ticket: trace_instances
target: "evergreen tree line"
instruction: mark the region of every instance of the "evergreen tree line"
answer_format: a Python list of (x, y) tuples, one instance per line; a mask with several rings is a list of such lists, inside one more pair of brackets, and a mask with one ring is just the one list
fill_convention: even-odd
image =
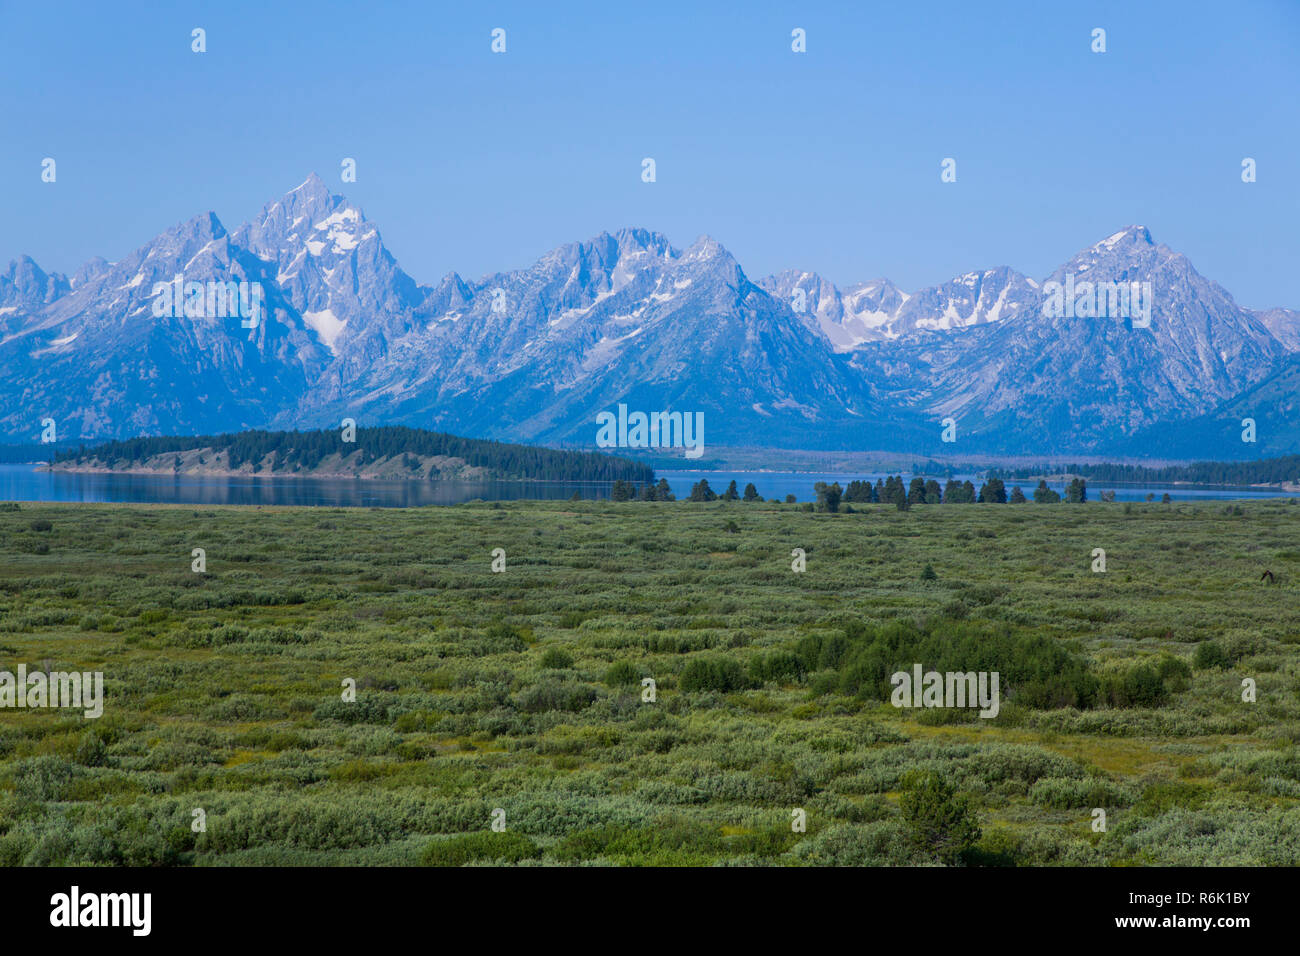
[[(971, 480), (959, 481), (951, 477), (942, 488), (937, 480), (914, 477), (906, 486), (901, 475), (878, 479), (874, 486), (868, 481), (853, 480), (843, 490), (837, 482), (830, 485), (820, 481), (814, 485), (817, 510), (833, 512), (838, 511), (841, 502), (894, 504), (900, 510), (907, 510), (914, 505), (978, 503), (1024, 503), (1028, 500), (1019, 486), (1013, 487), (1009, 495), (1001, 478), (989, 477), (977, 490)], [(1087, 501), (1086, 481), (1075, 479), (1067, 488), (1065, 501), (1082, 504)], [(1062, 500), (1061, 495), (1047, 486), (1043, 479), (1033, 493), (1033, 501), (1037, 503), (1053, 503)]]
[[(656, 485), (649, 482), (639, 486), (627, 481), (615, 480), (611, 489), (610, 499), (615, 502), (636, 501), (676, 501), (675, 496), (665, 479), (660, 479)], [(575, 492), (574, 501), (581, 497)]]
[[(615, 481), (611, 491), (611, 501), (674, 501), (676, 498), (665, 479), (660, 479), (657, 484), (648, 484), (639, 487), (630, 482)], [(720, 494), (713, 490), (706, 479), (702, 479), (694, 484), (687, 500), (698, 502), (739, 500), (750, 503), (766, 501), (758, 493), (753, 483), (748, 483), (743, 492), (739, 491), (735, 480), (732, 480), (726, 490)], [(789, 503), (794, 503), (795, 498), (792, 494), (785, 499)]]
[(1009, 470), (990, 469), (988, 473), (1006, 480), (1027, 479), (1035, 475), (1060, 471), (1090, 479), (1098, 483), (1167, 484), (1177, 482), (1230, 485), (1275, 484), (1300, 481), (1300, 454), (1275, 458), (1242, 462), (1199, 462), (1188, 465), (1156, 467), (1116, 464), (1073, 465), (1064, 468), (1044, 466)]
[(152, 456), (207, 448), (226, 453), (232, 469), (273, 454), (273, 471), (316, 468), (328, 455), (361, 453), (361, 463), (402, 456), (411, 471), (418, 469), (420, 457), (442, 456), (461, 459), (470, 465), (488, 469), (500, 477), (554, 481), (624, 481), (653, 482), (654, 471), (650, 465), (597, 452), (562, 450), (468, 438), (401, 426), (356, 428), (355, 442), (343, 442), (341, 430), (299, 431), (272, 431), (254, 430), (210, 436), (167, 436), (132, 438), (58, 453), (55, 461), (80, 461), (92, 458), (108, 461), (140, 462)]
[[(972, 482), (949, 479), (942, 488), (937, 480), (914, 477), (907, 486), (900, 475), (877, 480), (874, 486), (868, 481), (851, 480), (846, 490), (836, 483), (817, 482), (814, 486), (817, 511), (838, 512), (842, 503), (892, 503), (904, 511), (915, 505), (973, 503), (1027, 503), (1027, 499), (1019, 486), (1013, 487), (1009, 495), (1002, 479), (990, 478), (977, 489)], [(741, 494), (734, 479), (721, 495), (713, 490), (705, 478), (693, 484), (688, 500), (696, 502), (727, 501), (764, 502), (753, 483), (748, 483)], [(612, 501), (671, 501), (676, 500), (665, 479), (660, 479), (657, 485), (647, 484), (639, 487), (630, 482), (616, 481), (611, 492)], [(1073, 503), (1086, 503), (1088, 496), (1086, 481), (1075, 478), (1067, 487), (1064, 500)], [(1044, 479), (1032, 493), (1034, 503), (1057, 503), (1063, 495), (1048, 487)], [(786, 495), (786, 503), (796, 503), (795, 495)], [(1113, 493), (1104, 493), (1103, 500), (1113, 501)]]
[[(736, 480), (732, 480), (726, 490), (720, 495), (714, 492), (709, 485), (707, 479), (702, 479), (692, 487), (689, 501), (707, 501), (720, 500), (729, 501), (742, 500), (749, 503), (762, 502), (766, 499), (759, 495), (753, 483), (748, 483), (745, 488), (743, 494), (738, 491)], [(787, 501), (793, 501), (793, 496), (788, 496)]]

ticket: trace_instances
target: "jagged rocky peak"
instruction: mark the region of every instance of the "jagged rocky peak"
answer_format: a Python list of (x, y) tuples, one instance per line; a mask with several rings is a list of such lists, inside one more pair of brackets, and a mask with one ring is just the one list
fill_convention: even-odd
[(112, 265), (101, 256), (95, 256), (83, 264), (72, 277), (72, 287), (78, 288), (107, 271)]
[(719, 241), (708, 235), (700, 235), (683, 254), (682, 259), (689, 261), (700, 261), (721, 258), (732, 258), (729, 252)]
[(676, 253), (666, 236), (654, 231), (641, 228), (625, 227), (615, 232), (612, 237), (616, 243), (621, 256), (644, 253), (663, 258), (674, 258)]
[(708, 235), (702, 235), (685, 250), (677, 261), (677, 270), (694, 279), (708, 277), (715, 279), (733, 287), (749, 282), (737, 260), (719, 241)]
[(31, 257), (24, 255), (11, 262), (6, 270), (0, 273), (0, 308), (23, 311), (39, 308), (67, 294), (71, 287), (67, 278), (60, 273), (46, 273)]
[(1161, 259), (1161, 253), (1166, 253), (1168, 258), (1186, 262), (1185, 258), (1154, 241), (1148, 228), (1141, 225), (1130, 225), (1079, 251), (1056, 270), (1050, 278), (1059, 280), (1066, 272), (1085, 272), (1091, 269), (1115, 271), (1119, 270), (1151, 267)]
[(288, 251), (295, 252), (312, 237), (313, 233), (336, 223), (353, 226), (365, 221), (361, 211), (350, 205), (344, 196), (331, 193), (322, 179), (313, 172), (306, 181), (265, 206), (257, 216), (238, 230), (235, 237), (237, 242), (264, 258), (278, 260)]
[[(112, 291), (111, 301), (87, 302), (86, 306), (95, 310), (115, 302), (120, 305), (139, 296), (148, 294), (154, 280), (169, 281), (177, 272), (196, 279), (230, 263), (230, 236), (216, 214), (209, 211), (172, 226), (115, 263), (93, 260), (79, 270), (75, 287), (77, 297), (102, 297)], [(125, 298), (118, 296), (118, 292), (127, 293)]]
[(209, 211), (200, 214), (166, 231), (160, 238), (200, 239), (204, 241), (209, 241), (226, 236), (227, 231), (215, 212)]
[(629, 260), (670, 258), (675, 254), (666, 238), (649, 230), (626, 228), (613, 233), (603, 232), (589, 240), (567, 243), (553, 249), (538, 260), (534, 268), (545, 271), (558, 265), (571, 267), (576, 264), (592, 270), (610, 273), (616, 271), (619, 264)]
[(1092, 249), (1096, 250), (1117, 251), (1123, 251), (1127, 248), (1155, 246), (1148, 227), (1141, 225), (1130, 225), (1095, 244)]
[(278, 205), (287, 215), (296, 218), (300, 216), (313, 221), (317, 221), (339, 208), (347, 206), (347, 198), (341, 195), (331, 193), (323, 179), (313, 172), (303, 183), (288, 192), (270, 207)]
[[(1043, 288), (1006, 266), (972, 271), (908, 295), (883, 278), (839, 288), (813, 270), (789, 270), (752, 284), (728, 249), (707, 234), (680, 251), (660, 232), (631, 226), (555, 247), (528, 266), (467, 281), (452, 271), (433, 286), (420, 287), (402, 271), (362, 212), (313, 174), (231, 235), (212, 212), (173, 226), (116, 263), (89, 260), (70, 283), (25, 257), (0, 270), (0, 366), (6, 370), (0, 423), (16, 426), (31, 395), (40, 395), (50, 414), (83, 435), (309, 425), (362, 413), (389, 421), (413, 421), (515, 440), (568, 441), (587, 433), (591, 410), (628, 395), (660, 407), (670, 403), (711, 409), (715, 440), (794, 442), (808, 440), (808, 422), (836, 423), (822, 433), (861, 442), (893, 440), (912, 421), (920, 441), (939, 409), (962, 419), (965, 435), (987, 447), (1069, 442), (1082, 449), (1136, 428), (1203, 413), (1271, 376), (1285, 349), (1300, 350), (1300, 318), (1284, 309), (1249, 313), (1141, 225), (1129, 226), (1088, 246), (1062, 267), (1079, 279), (1151, 283), (1149, 329), (1121, 318), (1045, 317)], [(183, 271), (187, 281), (252, 279), (266, 286), (267, 321), (257, 326), (154, 315), (153, 285)], [(192, 379), (206, 383), (193, 401), (170, 384)]]

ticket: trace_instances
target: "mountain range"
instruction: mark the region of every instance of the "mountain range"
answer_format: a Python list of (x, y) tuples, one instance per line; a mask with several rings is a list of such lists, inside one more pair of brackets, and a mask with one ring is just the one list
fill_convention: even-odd
[[(115, 263), (93, 258), (70, 277), (45, 271), (25, 256), (0, 271), (0, 419), (12, 441), (31, 441), (50, 417), (63, 440), (335, 426), (347, 416), (364, 425), (406, 425), (503, 440), (594, 448), (597, 414), (621, 403), (632, 409), (704, 412), (707, 445), (896, 451), (920, 454), (1097, 454), (1235, 459), (1300, 452), (1300, 311), (1249, 311), (1141, 225), (1128, 227), (1083, 250), (1040, 281), (1001, 265), (908, 294), (883, 277), (841, 289), (813, 272), (791, 270), (753, 281), (723, 246), (707, 236), (680, 250), (657, 232), (631, 228), (558, 247), (527, 268), (468, 279), (453, 272), (426, 286), (404, 272), (364, 214), (314, 175), (231, 233), (211, 211), (170, 229)], [(265, 293), (261, 320), (247, 329), (238, 316), (157, 316), (155, 283), (258, 282)], [(1090, 281), (1151, 284), (1149, 328), (1121, 315), (1048, 317), (1046, 290), (1068, 279), (1075, 285)], [(1242, 442), (1242, 418), (1256, 420), (1256, 443)]]

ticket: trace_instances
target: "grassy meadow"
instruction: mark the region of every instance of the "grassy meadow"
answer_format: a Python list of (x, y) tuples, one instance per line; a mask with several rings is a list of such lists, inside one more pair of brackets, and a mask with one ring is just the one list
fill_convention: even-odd
[[(87, 720), (80, 711), (0, 709), (0, 865), (480, 864), (737, 865), (1297, 865), (1300, 855), (1300, 507), (1285, 501), (1235, 503), (863, 506), (848, 514), (809, 513), (800, 506), (720, 502), (518, 502), (393, 510), (36, 504), (0, 511), (0, 667), (104, 672), (104, 716)], [(916, 663), (947, 669), (1001, 671), (1000, 713), (891, 707), (885, 675)], [(192, 548), (206, 551), (206, 574), (191, 571)], [(1106, 573), (1092, 571), (1094, 548), (1106, 550)], [(806, 572), (791, 570), (795, 548), (806, 552)], [(1257, 700), (1243, 702), (1243, 678), (1255, 681)], [(505, 549), (505, 571), (491, 571), (495, 548)], [(654, 679), (655, 701), (643, 701), (643, 678)]]

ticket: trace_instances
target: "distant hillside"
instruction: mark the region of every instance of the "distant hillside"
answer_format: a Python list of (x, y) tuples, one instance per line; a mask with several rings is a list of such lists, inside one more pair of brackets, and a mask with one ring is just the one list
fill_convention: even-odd
[[(1113, 450), (1126, 457), (1160, 457), (1185, 459), (1207, 457), (1207, 449), (1213, 449), (1212, 457), (1249, 459), (1253, 456), (1290, 454), (1300, 447), (1300, 355), (1294, 355), (1282, 364), (1277, 372), (1209, 414), (1188, 420), (1153, 426), (1134, 435), (1130, 441), (1114, 443)], [(1248, 418), (1255, 422), (1256, 442), (1242, 442), (1243, 420)]]
[(128, 439), (61, 452), (54, 456), (53, 470), (87, 472), (105, 471), (135, 473), (220, 476), (251, 475), (377, 478), (382, 479), (473, 479), (496, 478), (557, 481), (653, 481), (655, 471), (648, 465), (596, 452), (568, 451), (474, 439), (404, 427), (356, 428), (354, 442), (344, 442), (341, 430), (271, 432), (258, 430), (207, 436), (169, 436)]
[(1035, 468), (991, 469), (988, 475), (1006, 480), (1025, 480), (1051, 474), (1069, 474), (1100, 482), (1165, 484), (1180, 482), (1201, 484), (1246, 486), (1261, 485), (1286, 486), (1300, 484), (1300, 455), (1243, 462), (1198, 462), (1187, 465), (1152, 467), (1137, 465), (1108, 464), (1041, 466)]

